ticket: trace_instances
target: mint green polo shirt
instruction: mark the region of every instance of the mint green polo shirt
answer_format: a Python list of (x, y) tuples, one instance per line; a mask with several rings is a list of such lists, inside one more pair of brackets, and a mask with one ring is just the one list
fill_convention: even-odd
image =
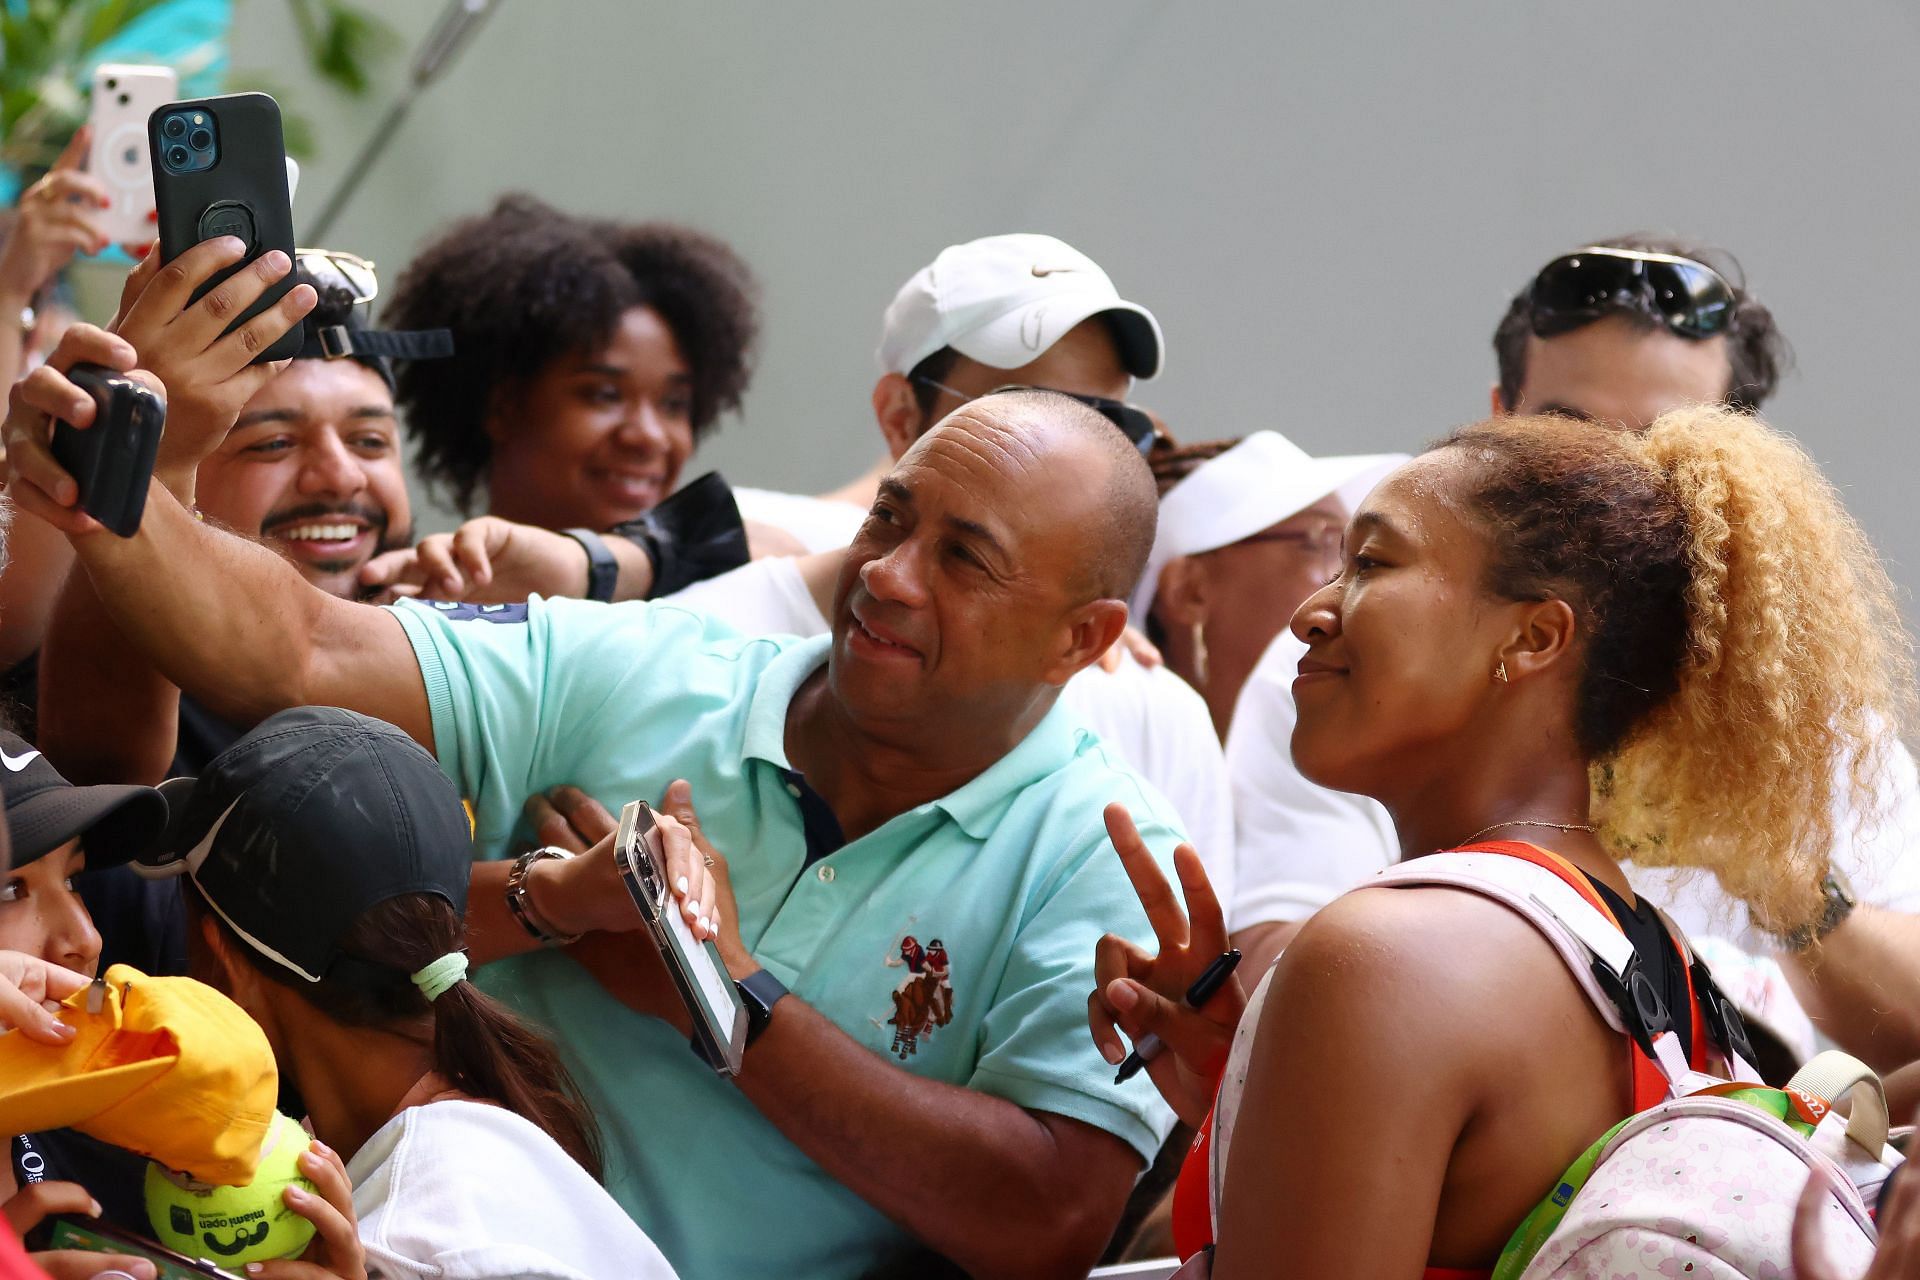
[[(1085, 1027), (1096, 939), (1111, 930), (1153, 947), (1145, 915), (1103, 830), (1102, 807), (1123, 801), (1166, 866), (1181, 837), (1172, 807), (1059, 707), (991, 768), (947, 796), (903, 814), (808, 866), (800, 803), (786, 778), (785, 719), (794, 692), (827, 661), (829, 638), (741, 637), (677, 605), (536, 599), (525, 606), (396, 605), (426, 681), (439, 760), (475, 808), (477, 856), (499, 859), (522, 828), (523, 800), (556, 784), (573, 783), (615, 812), (637, 797), (657, 804), (672, 779), (686, 777), (707, 835), (729, 860), (743, 940), (768, 970), (857, 1041), (900, 1071), (1001, 1096), (1026, 1109), (1063, 1114), (1115, 1134), (1149, 1160), (1173, 1122), (1144, 1074), (1118, 1088)], [(603, 1127), (608, 1188), (687, 1277), (858, 1276), (912, 1242), (898, 1227), (818, 1167), (664, 1023), (628, 1010), (561, 952), (535, 952), (480, 970), (481, 984), (546, 1029), (560, 1046)]]

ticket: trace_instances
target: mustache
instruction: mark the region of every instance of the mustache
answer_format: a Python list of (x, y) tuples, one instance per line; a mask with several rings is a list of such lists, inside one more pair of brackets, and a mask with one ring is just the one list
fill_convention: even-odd
[(314, 502), (286, 508), (269, 514), (261, 523), (260, 533), (264, 538), (281, 528), (312, 521), (341, 516), (355, 518), (367, 524), (375, 533), (376, 542), (384, 546), (390, 518), (386, 510), (376, 504), (355, 501), (342, 503)]

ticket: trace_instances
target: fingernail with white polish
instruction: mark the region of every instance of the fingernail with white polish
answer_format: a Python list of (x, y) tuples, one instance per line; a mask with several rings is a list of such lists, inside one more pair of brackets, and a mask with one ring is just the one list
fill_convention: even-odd
[(683, 876), (677, 879), (676, 884), (677, 891), (684, 895), (689, 890), (689, 882), (687, 877)]

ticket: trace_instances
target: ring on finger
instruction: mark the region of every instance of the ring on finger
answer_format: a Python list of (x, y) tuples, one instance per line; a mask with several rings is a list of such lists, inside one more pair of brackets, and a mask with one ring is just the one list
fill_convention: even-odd
[(706, 867), (710, 868), (714, 866), (716, 861), (714, 857), (710, 855), (702, 854), (703, 862)]

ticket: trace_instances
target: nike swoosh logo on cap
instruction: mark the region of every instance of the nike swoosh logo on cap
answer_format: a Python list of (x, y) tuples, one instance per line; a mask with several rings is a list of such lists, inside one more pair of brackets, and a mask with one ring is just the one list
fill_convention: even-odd
[(1053, 274), (1065, 272), (1072, 272), (1078, 269), (1072, 266), (1044, 267), (1036, 265), (1031, 268), (1031, 274), (1037, 278), (1045, 278)]
[(4, 764), (7, 770), (13, 772), (20, 772), (32, 761), (41, 755), (40, 751), (34, 750), (17, 757), (6, 754), (4, 750), (0, 750), (0, 764)]

